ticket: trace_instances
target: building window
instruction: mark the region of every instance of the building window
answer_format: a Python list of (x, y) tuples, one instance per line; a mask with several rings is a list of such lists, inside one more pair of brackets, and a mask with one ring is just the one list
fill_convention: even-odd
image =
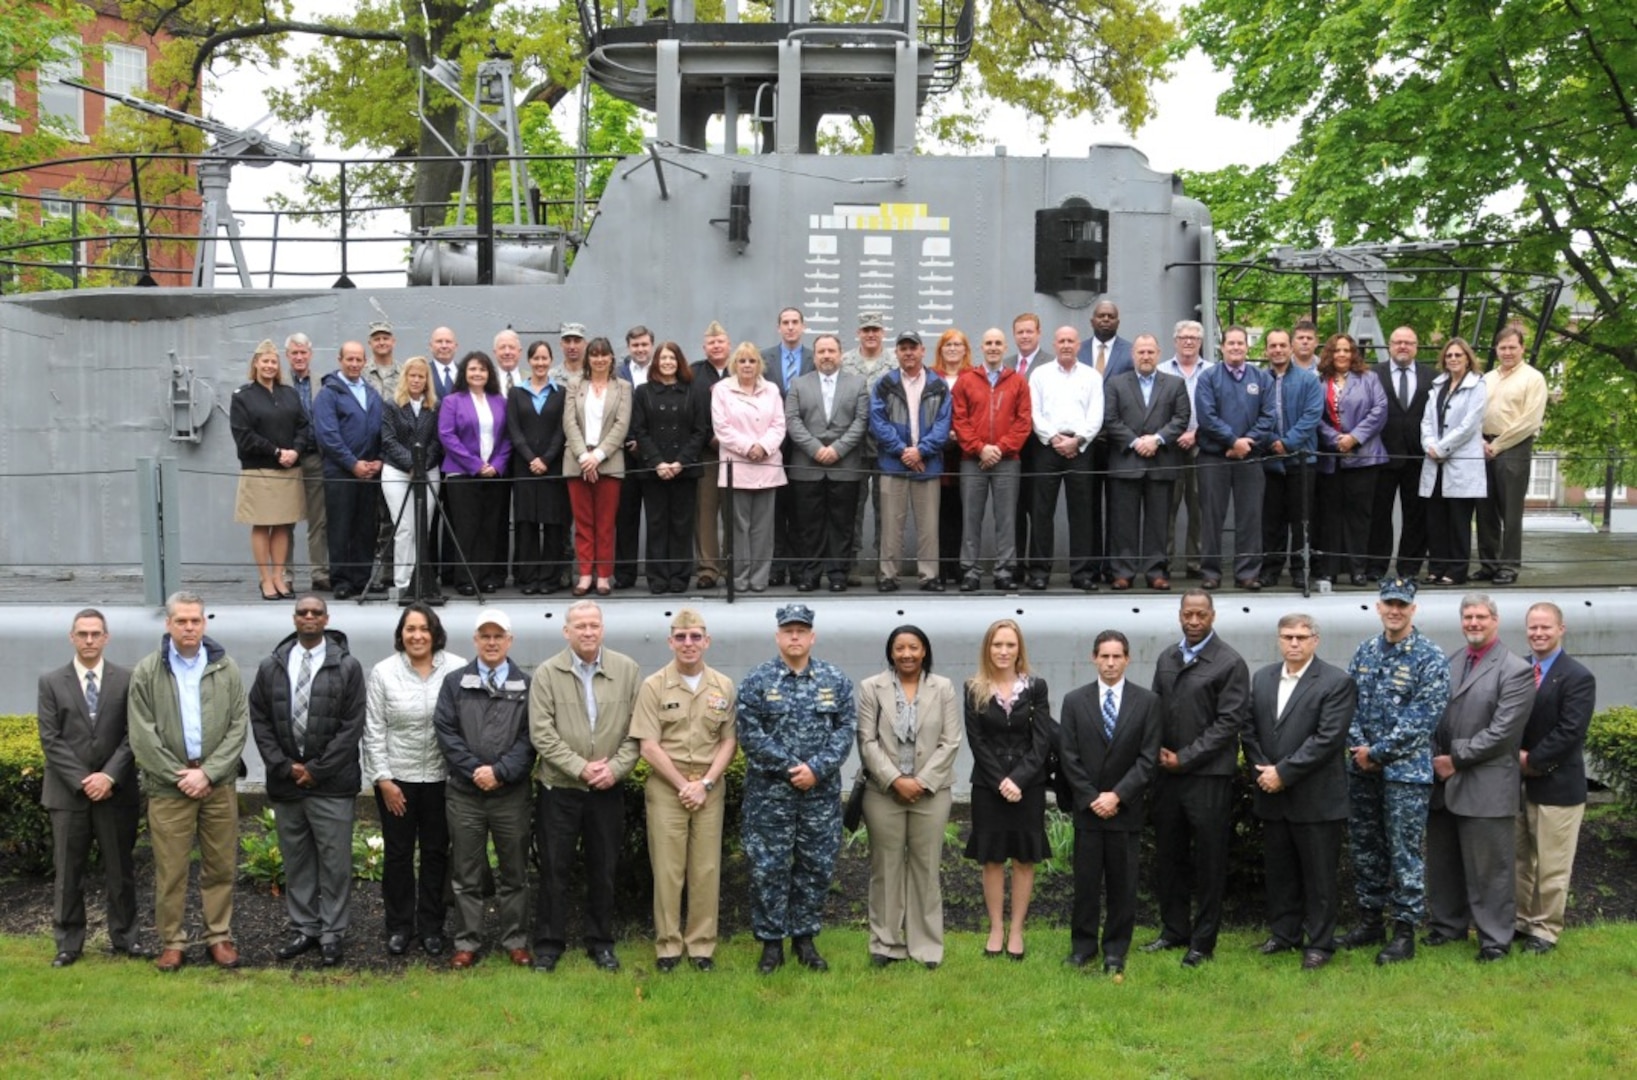
[(148, 86), (147, 70), (148, 56), (144, 49), (127, 45), (107, 44), (104, 74), (104, 88), (111, 93), (139, 96)]
[[(1603, 503), (1605, 496), (1605, 489), (1601, 486), (1588, 488), (1586, 492), (1586, 500), (1589, 505), (1599, 506)], [(1627, 487), (1623, 484), (1616, 484), (1613, 493), (1613, 502), (1617, 505), (1624, 505), (1628, 500)]]
[(1528, 487), (1526, 493), (1526, 501), (1535, 502), (1556, 503), (1559, 499), (1559, 463), (1557, 455), (1537, 454), (1532, 460)]
[(42, 65), (39, 70), (38, 87), (39, 112), (42, 122), (55, 120), (55, 126), (70, 136), (85, 138), (83, 92), (61, 82), (63, 78), (82, 78), (83, 66), (80, 54), (81, 42), (72, 38), (60, 38), (53, 41), (53, 47), (64, 54), (61, 59)]
[(21, 132), (20, 117), (16, 110), (15, 84), (10, 80), (0, 80), (0, 131), (11, 132)]

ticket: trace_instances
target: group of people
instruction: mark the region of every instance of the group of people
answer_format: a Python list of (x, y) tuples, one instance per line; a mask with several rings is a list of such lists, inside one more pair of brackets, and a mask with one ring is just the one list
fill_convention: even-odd
[[(1166, 360), (1155, 334), (1119, 337), (1119, 308), (1107, 299), (1093, 307), (1089, 336), (1063, 325), (1045, 347), (1036, 314), (982, 333), (978, 350), (954, 328), (928, 343), (915, 329), (898, 333), (889, 352), (881, 313), (862, 314), (853, 349), (830, 333), (809, 340), (800, 309), (781, 311), (776, 345), (732, 344), (720, 322), (706, 326), (701, 360), (639, 325), (625, 335), (626, 357), (578, 323), (562, 323), (558, 348), (502, 330), (488, 352), (459, 350), (448, 327), (433, 331), (429, 354), (398, 363), (389, 322), (340, 347), (337, 370), (314, 382), (311, 340), (297, 333), (286, 339), (287, 374), (272, 340), (261, 342), (229, 412), (242, 469), (235, 518), (250, 525), (262, 597), (289, 600), (293, 524), (305, 517), (313, 588), (344, 598), (396, 588), (403, 604), (449, 586), (470, 597), (514, 583), (524, 595), (634, 588), (642, 568), (653, 594), (713, 588), (730, 575), (738, 591), (845, 589), (860, 584), (865, 505), (875, 503), (878, 590), (896, 591), (912, 519), (916, 584), (925, 591), (983, 588), (982, 553), (992, 550), (991, 579), (996, 590), (1049, 588), (1060, 500), (1067, 518), (1069, 587), (1168, 590), (1176, 569), (1214, 590), (1228, 577), (1250, 591), (1278, 584), (1287, 567), (1298, 590), (1320, 580), (1366, 586), (1391, 572), (1441, 586), (1468, 582), (1473, 516), (1478, 518), (1479, 580), (1515, 583), (1521, 562), (1521, 520), (1534, 439), (1545, 415), (1546, 380), (1526, 362), (1522, 330), (1508, 325), (1493, 343), (1498, 365), (1486, 375), (1475, 349), (1459, 337), (1443, 342), (1436, 367), (1418, 363), (1419, 337), (1405, 325), (1390, 334), (1390, 362), (1371, 365), (1347, 333), (1320, 342), (1311, 321), (1264, 332), (1265, 364), (1250, 364), (1248, 331), (1230, 326), (1222, 335), (1220, 364), (1205, 359), (1200, 323), (1178, 322)], [(1187, 507), (1184, 562), (1176, 560), (1178, 513)], [(1233, 506), (1231, 558), (1223, 539)]]
[[(1048, 784), (1074, 821), (1071, 965), (1123, 972), (1133, 936), (1141, 829), (1153, 817), (1161, 933), (1143, 951), (1181, 950), (1187, 968), (1212, 960), (1219, 930), (1241, 748), (1263, 828), (1271, 933), (1261, 952), (1301, 951), (1304, 968), (1324, 966), (1338, 947), (1380, 946), (1377, 964), (1413, 957), (1416, 927), (1427, 919), (1426, 946), (1463, 941), (1475, 926), (1482, 962), (1522, 947), (1547, 953), (1560, 935), (1586, 786), (1582, 747), (1596, 699), (1593, 675), (1563, 650), (1564, 618), (1554, 603), (1535, 603), (1525, 615), (1528, 660), (1501, 644), (1494, 600), (1471, 593), (1460, 604), (1464, 649), (1448, 657), (1414, 625), (1416, 583), (1392, 577), (1379, 585), (1382, 632), (1360, 644), (1345, 669), (1320, 660), (1317, 620), (1291, 613), (1277, 622), (1278, 662), (1254, 673), (1215, 629), (1212, 593), (1190, 588), (1180, 597), (1180, 640), (1160, 653), (1150, 689), (1126, 680), (1131, 644), (1118, 629), (1094, 637), (1095, 681), (1067, 693), (1054, 720), (1047, 684), (1032, 672), (1021, 626), (1009, 618), (991, 624), (963, 689), (934, 671), (931, 639), (914, 624), (888, 632), (884, 670), (857, 683), (815, 654), (815, 611), (800, 601), (777, 608), (776, 654), (736, 683), (705, 663), (711, 636), (699, 611), (681, 607), (669, 620), (670, 662), (645, 679), (635, 659), (605, 647), (602, 608), (582, 598), (564, 612), (565, 648), (529, 673), (511, 659), (512, 620), (496, 606), (477, 611), (471, 661), (451, 652), (437, 611), (417, 601), (399, 616), (392, 654), (365, 673), (316, 592), (295, 598), (293, 632), (259, 662), (248, 690), (226, 649), (205, 634), (205, 604), (190, 592), (169, 597), (161, 646), (129, 671), (105, 660), (107, 621), (92, 608), (72, 619), (73, 661), (40, 677), (38, 713), (57, 871), (54, 966), (74, 964), (86, 943), (83, 885), (94, 837), (106, 876), (110, 948), (174, 972), (185, 963), (184, 908), (192, 849), (197, 845), (205, 947), (217, 966), (239, 964), (231, 930), (241, 754), (252, 736), (263, 761), (284, 865), (290, 932), (275, 954), (286, 961), (316, 949), (325, 967), (343, 962), (353, 880), (352, 837), (359, 790), (372, 786), (383, 829), (386, 951), (399, 956), (418, 945), (461, 970), (484, 956), (484, 879), (492, 849), (499, 953), (545, 973), (555, 970), (571, 942), (570, 874), (584, 862), (580, 938), (592, 964), (616, 972), (614, 879), (626, 829), (622, 781), (642, 759), (658, 970), (715, 967), (726, 769), (741, 750), (746, 760), (742, 840), (751, 871), (751, 924), (764, 974), (784, 965), (786, 938), (802, 966), (826, 969), (816, 944), (842, 838), (843, 765), (855, 747), (861, 764), (853, 789), (870, 836), (869, 951), (873, 966), (944, 961), (940, 865), (959, 748), (971, 746), (971, 828), (965, 854), (980, 863), (989, 928), (984, 955), (1022, 961), (1035, 864), (1052, 854), (1044, 826)], [(156, 955), (138, 940), (132, 854), (140, 811), (144, 794), (155, 869)], [(1344, 836), (1350, 838), (1359, 919), (1338, 937), (1338, 864)], [(530, 928), (527, 864), (537, 854), (540, 879)]]

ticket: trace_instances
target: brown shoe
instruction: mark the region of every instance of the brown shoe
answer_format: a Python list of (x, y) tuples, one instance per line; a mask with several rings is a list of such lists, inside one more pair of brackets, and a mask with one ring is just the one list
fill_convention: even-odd
[(517, 948), (509, 951), (509, 958), (514, 965), (522, 967), (527, 967), (532, 965), (533, 960), (531, 955), (527, 949)]
[(1169, 579), (1162, 577), (1157, 577), (1152, 579), (1148, 583), (1148, 587), (1153, 590), (1160, 591), (1169, 591), (1171, 587)]
[(160, 953), (155, 963), (156, 970), (169, 973), (178, 971), (183, 965), (185, 961), (185, 955), (182, 949), (165, 948)]
[(209, 946), (208, 951), (213, 962), (218, 966), (225, 969), (237, 968), (240, 963), (240, 957), (232, 941), (220, 941)]
[(1129, 578), (1115, 578), (1111, 584), (1112, 590), (1121, 591), (1129, 590), (1133, 584)]
[(452, 969), (463, 970), (473, 967), (476, 962), (476, 956), (474, 952), (466, 950), (458, 950), (450, 958), (449, 965)]

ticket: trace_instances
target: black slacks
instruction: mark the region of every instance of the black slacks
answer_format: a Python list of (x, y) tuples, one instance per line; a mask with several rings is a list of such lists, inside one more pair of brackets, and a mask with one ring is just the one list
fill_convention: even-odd
[(1029, 574), (1050, 576), (1054, 560), (1056, 507), (1060, 488), (1066, 505), (1069, 540), (1068, 570), (1071, 583), (1093, 575), (1099, 570), (1092, 535), (1092, 475), (1090, 454), (1083, 452), (1069, 459), (1033, 438), (1028, 445), (1030, 458), (1025, 467), (1036, 474), (1031, 484), (1033, 503), (1029, 558)]
[(1093, 955), (1098, 951), (1098, 927), (1101, 902), (1107, 895), (1107, 918), (1102, 930), (1101, 947), (1106, 962), (1123, 961), (1129, 949), (1135, 923), (1141, 831), (1090, 828), (1077, 825), (1074, 834), (1073, 872), (1074, 888), (1071, 918), (1071, 952)]
[(613, 947), (614, 888), (618, 857), (624, 834), (624, 799), (619, 785), (604, 791), (540, 787), (536, 807), (535, 836), (540, 863), (540, 883), (536, 906), (535, 945), (537, 955), (560, 955), (566, 950), (568, 923), (567, 883), (576, 849), (583, 847), (587, 893), (584, 914), (583, 939), (588, 950)]
[(1435, 577), (1447, 577), (1457, 584), (1464, 584), (1468, 579), (1472, 550), (1472, 522), (1479, 500), (1475, 498), (1451, 498), (1443, 496), (1443, 472), (1441, 467), (1432, 493), (1427, 500), (1426, 515), (1428, 538), (1428, 572)]
[[(631, 469), (622, 485), (616, 514), (614, 548), (614, 583), (620, 588), (628, 588), (634, 585), (639, 575), (639, 558), (645, 487), (647, 482), (655, 479), (653, 473), (639, 469)], [(651, 512), (648, 517), (651, 532), (654, 519)], [(628, 451), (628, 462), (635, 459)]]
[(112, 947), (127, 948), (135, 941), (137, 912), (134, 875), (133, 851), (141, 812), (137, 802), (111, 799), (89, 804), (85, 809), (50, 809), (55, 870), (53, 920), (58, 952), (82, 953), (86, 930), (84, 887), (93, 837), (99, 850), (105, 884), (108, 933)]
[(1338, 902), (1337, 874), (1346, 820), (1307, 823), (1270, 819), (1264, 821), (1264, 858), (1271, 936), (1284, 945), (1333, 952)]
[(1116, 474), (1108, 480), (1109, 526), (1108, 564), (1112, 578), (1134, 580), (1140, 575), (1149, 582), (1166, 575), (1166, 533), (1170, 522), (1169, 511), (1173, 481), (1139, 477), (1134, 479)]
[(1207, 954), (1213, 953), (1221, 923), (1228, 847), (1231, 833), (1232, 776), (1177, 776), (1165, 774), (1156, 781), (1152, 813), (1156, 838), (1156, 892), (1164, 937)]
[(1308, 572), (1304, 550), (1314, 509), (1314, 471), (1311, 465), (1287, 461), (1282, 472), (1266, 471), (1266, 484), (1263, 496), (1263, 561), (1261, 575), (1264, 581), (1277, 581), (1288, 559), (1293, 582), (1304, 578)]
[(1413, 578), (1420, 574), (1428, 553), (1426, 502), (1418, 493), (1423, 460), (1419, 457), (1412, 459), (1395, 459), (1380, 467), (1371, 515), (1368, 574), (1373, 580), (1387, 577), (1394, 555), (1394, 507), (1396, 501), (1401, 517), (1401, 530), (1397, 536), (1396, 576)]
[(515, 578), (519, 585), (541, 585), (555, 589), (562, 586), (571, 564), (564, 556), (568, 532), (567, 525), (559, 523), (544, 523), (519, 520), (515, 524), (516, 538)]
[[(390, 814), (378, 790), (375, 795), (384, 843), (382, 891), (386, 934), (402, 933), (412, 937), (443, 936), (446, 917), (450, 842), (446, 806), (446, 782), (396, 782), (406, 801), (404, 816)], [(419, 849), (419, 870), (416, 866), (417, 845)]]
[(1338, 579), (1342, 574), (1366, 575), (1368, 567), (1368, 542), (1379, 466), (1368, 466), (1356, 468), (1338, 468), (1334, 473), (1321, 475), (1318, 482), (1319, 514), (1316, 519), (1320, 531), (1319, 544), (1325, 555), (1318, 561), (1322, 576)]
[[(651, 474), (644, 474), (640, 484), (647, 525), (646, 573), (650, 586), (687, 586), (694, 567), (694, 535), (697, 507), (698, 479), (683, 475), (664, 481)], [(619, 567), (617, 532), (616, 539), (616, 575)]]
[(850, 561), (849, 551), (858, 501), (859, 482), (853, 473), (839, 473), (816, 480), (793, 481), (790, 485), (798, 519), (805, 524), (797, 534), (798, 546), (795, 576), (797, 582), (816, 581), (823, 575), (833, 582), (845, 583)]
[(456, 584), (469, 584), (475, 587), (504, 585), (507, 569), (505, 561), (505, 533), (510, 496), (510, 481), (461, 475), (445, 476), (444, 483), (456, 550), (445, 549), (446, 560), (454, 563)]
[(362, 592), (369, 583), (377, 533), (377, 513), (380, 503), (379, 482), (327, 475), (325, 479), (326, 532), (328, 543), (332, 586), (349, 585), (354, 592)]

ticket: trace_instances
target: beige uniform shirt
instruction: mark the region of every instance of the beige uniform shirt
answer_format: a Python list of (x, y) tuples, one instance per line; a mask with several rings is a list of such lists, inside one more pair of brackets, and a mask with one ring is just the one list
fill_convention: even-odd
[(679, 772), (691, 780), (703, 776), (724, 740), (735, 735), (736, 689), (732, 680), (707, 666), (702, 673), (697, 691), (690, 690), (674, 661), (644, 681), (638, 693), (629, 735), (637, 740), (656, 740)]

